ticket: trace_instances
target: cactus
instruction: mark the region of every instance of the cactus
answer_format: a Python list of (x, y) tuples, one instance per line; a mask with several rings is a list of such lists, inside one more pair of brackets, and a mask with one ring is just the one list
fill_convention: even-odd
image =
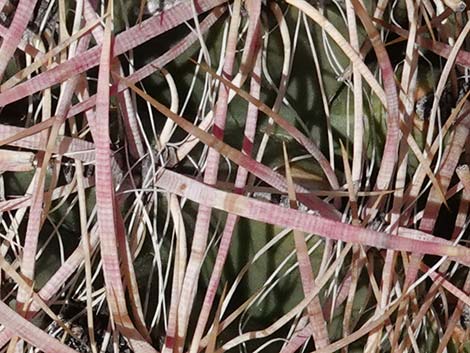
[(0, 207), (2, 211), (0, 257), (1, 276), (0, 345), (23, 352), (33, 347), (46, 352), (335, 352), (469, 351), (468, 328), (470, 250), (466, 246), (470, 190), (467, 141), (470, 132), (468, 94), (468, 14), (462, 1), (254, 0), (202, 0), (94, 1), (8, 0), (0, 3)]

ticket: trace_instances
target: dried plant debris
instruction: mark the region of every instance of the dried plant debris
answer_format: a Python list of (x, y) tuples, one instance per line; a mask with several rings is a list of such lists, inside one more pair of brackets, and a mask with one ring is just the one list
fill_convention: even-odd
[(470, 352), (470, 272), (469, 225), (470, 195), (470, 90), (470, 20), (463, 1), (428, 1), (182, 0), (112, 1), (0, 0), (0, 343), (1, 351), (182, 353), (263, 352)]

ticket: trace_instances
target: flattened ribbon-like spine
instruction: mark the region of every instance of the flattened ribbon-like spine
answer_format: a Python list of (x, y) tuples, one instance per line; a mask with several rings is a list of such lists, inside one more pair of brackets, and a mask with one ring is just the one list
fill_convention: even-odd
[(126, 304), (118, 251), (116, 215), (114, 188), (112, 176), (109, 128), (110, 79), (110, 66), (112, 45), (111, 28), (111, 19), (107, 18), (99, 68), (96, 105), (96, 128), (93, 134), (95, 139), (96, 155), (96, 197), (101, 256), (103, 264), (103, 272), (106, 285), (107, 301), (114, 321), (118, 329), (129, 341), (130, 346), (137, 352), (156, 352), (144, 339), (135, 328), (128, 314)]

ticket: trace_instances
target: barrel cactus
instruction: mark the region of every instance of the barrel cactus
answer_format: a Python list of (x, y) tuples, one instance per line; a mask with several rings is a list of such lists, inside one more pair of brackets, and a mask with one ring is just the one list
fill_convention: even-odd
[(192, 0), (104, 1), (0, 0), (0, 144), (1, 266), (0, 342), (5, 351), (86, 352), (336, 352), (470, 351), (468, 337), (470, 277), (467, 225), (470, 198), (468, 73), (470, 24), (465, 2), (457, 0), (366, 0)]

